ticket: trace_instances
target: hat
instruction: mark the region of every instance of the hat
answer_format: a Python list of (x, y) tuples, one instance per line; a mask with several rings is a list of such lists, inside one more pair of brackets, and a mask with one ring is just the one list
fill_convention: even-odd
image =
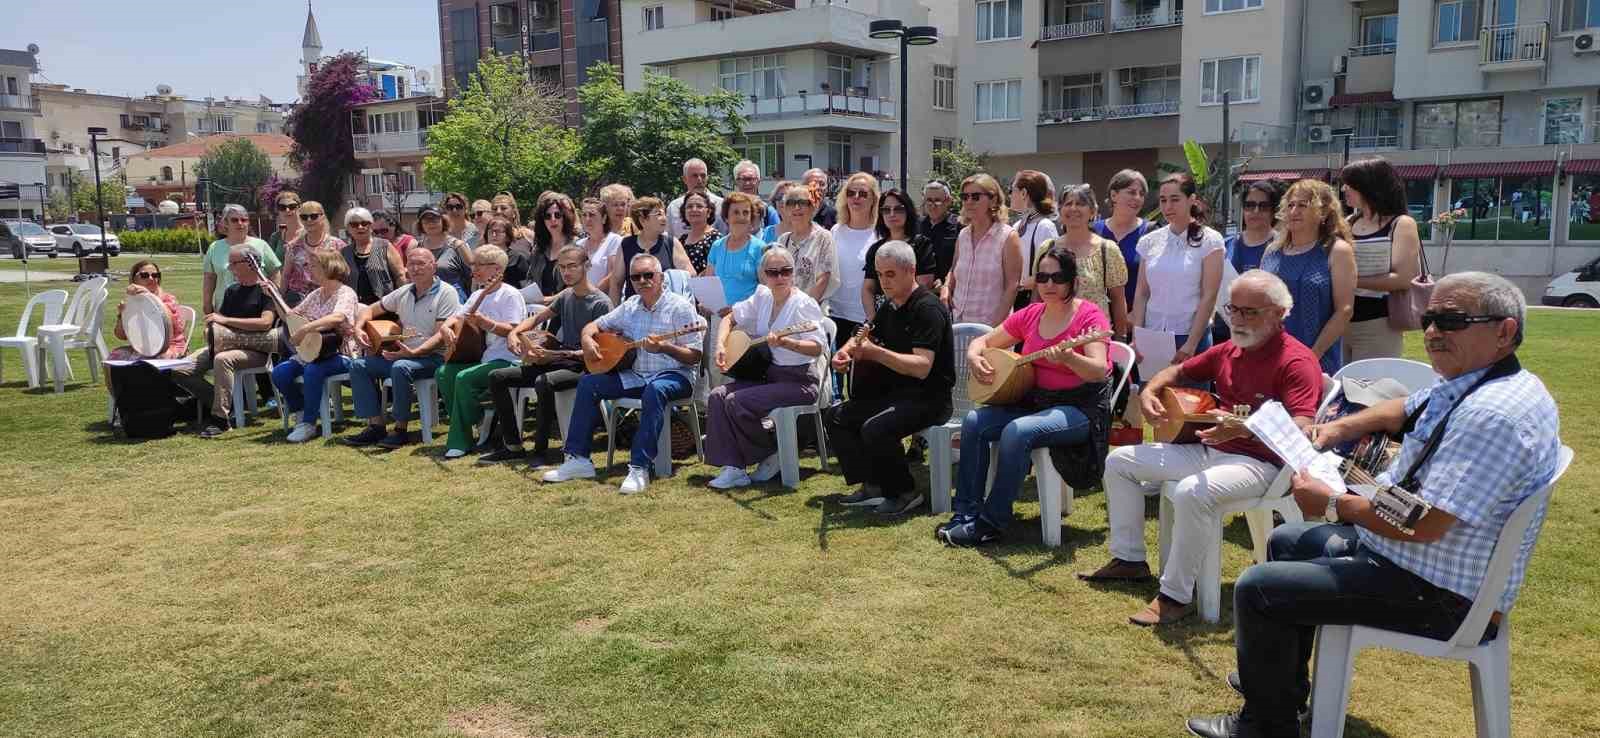
[(420, 209), (417, 216), (419, 221), (430, 216), (439, 218), (443, 217), (442, 213), (438, 206), (434, 205), (427, 205)]
[(1395, 380), (1389, 378), (1367, 379), (1346, 376), (1341, 381), (1341, 388), (1344, 396), (1349, 402), (1369, 408), (1388, 400), (1405, 397), (1409, 394), (1407, 388)]

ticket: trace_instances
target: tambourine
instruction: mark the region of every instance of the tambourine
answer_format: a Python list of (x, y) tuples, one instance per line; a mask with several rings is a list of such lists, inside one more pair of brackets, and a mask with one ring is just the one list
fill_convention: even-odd
[(122, 314), (122, 326), (133, 350), (144, 358), (157, 358), (166, 351), (171, 339), (172, 322), (170, 315), (161, 299), (151, 292), (142, 292), (128, 297), (124, 303)]

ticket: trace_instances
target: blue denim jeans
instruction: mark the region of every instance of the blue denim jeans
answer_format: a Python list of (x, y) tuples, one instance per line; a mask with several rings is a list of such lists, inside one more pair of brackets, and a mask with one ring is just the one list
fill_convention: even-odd
[[(963, 422), (961, 434), (962, 446), (957, 475), (957, 485), (954, 510), (957, 514), (979, 515), (995, 526), (1003, 528), (1012, 522), (1014, 502), (1030, 467), (1030, 452), (1038, 447), (1084, 443), (1089, 439), (1089, 420), (1080, 410), (1070, 406), (1058, 406), (1035, 412), (1008, 406), (982, 406), (968, 412)], [(987, 480), (991, 445), (998, 443), (998, 450), (994, 480), (986, 500), (983, 488)]]
[(1453, 636), (1472, 604), (1466, 598), (1438, 587), (1359, 545), (1354, 525), (1301, 523), (1279, 526), (1269, 538), (1268, 562), (1246, 569), (1235, 587), (1236, 652), (1245, 702), (1242, 716), (1269, 735), (1297, 735), (1297, 712), (1310, 695), (1309, 665), (1317, 626), (1359, 624), (1442, 640)]
[[(312, 424), (316, 423), (323, 405), (326, 377), (348, 372), (350, 361), (347, 357), (337, 354), (326, 359), (308, 364), (294, 357), (290, 357), (274, 366), (271, 373), (273, 383), (283, 397), (289, 412), (301, 412), (301, 423)], [(295, 379), (303, 377), (302, 383), (297, 386)]]
[(436, 369), (443, 364), (443, 357), (435, 353), (421, 357), (404, 358), (391, 361), (380, 356), (368, 356), (352, 360), (349, 370), (356, 415), (362, 418), (376, 418), (382, 416), (381, 383), (385, 378), (392, 380), (392, 414), (397, 423), (409, 423), (414, 395), (414, 381), (433, 377)]
[(578, 383), (575, 404), (563, 445), (565, 454), (588, 458), (592, 451), (592, 435), (595, 427), (602, 424), (598, 402), (603, 399), (629, 398), (640, 399), (642, 404), (638, 429), (632, 440), (630, 466), (652, 469), (666, 409), (671, 401), (689, 397), (694, 388), (682, 374), (674, 372), (661, 372), (639, 387), (624, 390), (620, 377), (614, 373), (584, 375)]

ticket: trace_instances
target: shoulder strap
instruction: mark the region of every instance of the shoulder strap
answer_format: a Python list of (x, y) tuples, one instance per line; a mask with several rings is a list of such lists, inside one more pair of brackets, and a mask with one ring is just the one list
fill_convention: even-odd
[[(1512, 353), (1494, 365), (1456, 400), (1434, 428), (1423, 450), (1418, 456), (1398, 485), (1414, 493), (1417, 488), (1417, 477), (1421, 468), (1437, 450), (1442, 440), (1450, 415), (1474, 392), (1488, 382), (1515, 374), (1521, 370), (1520, 363)], [(1408, 417), (1404, 425), (1406, 431), (1414, 429), (1417, 421), (1429, 403), (1424, 402)]]

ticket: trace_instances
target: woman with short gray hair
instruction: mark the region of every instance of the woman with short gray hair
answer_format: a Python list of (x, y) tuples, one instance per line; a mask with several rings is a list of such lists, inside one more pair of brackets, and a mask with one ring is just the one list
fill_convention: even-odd
[(344, 220), (349, 242), (340, 249), (348, 271), (344, 282), (353, 289), (362, 305), (371, 305), (407, 281), (406, 272), (398, 252), (387, 240), (373, 235), (374, 218), (370, 211), (362, 207), (353, 207), (347, 211)]
[(203, 266), (202, 316), (211, 314), (221, 306), (225, 290), (237, 282), (230, 268), (229, 250), (236, 245), (246, 245), (252, 248), (263, 272), (271, 278), (277, 280), (282, 264), (267, 241), (249, 235), (250, 213), (242, 205), (228, 204), (223, 207), (222, 222), (224, 237), (213, 242), (206, 250)]

